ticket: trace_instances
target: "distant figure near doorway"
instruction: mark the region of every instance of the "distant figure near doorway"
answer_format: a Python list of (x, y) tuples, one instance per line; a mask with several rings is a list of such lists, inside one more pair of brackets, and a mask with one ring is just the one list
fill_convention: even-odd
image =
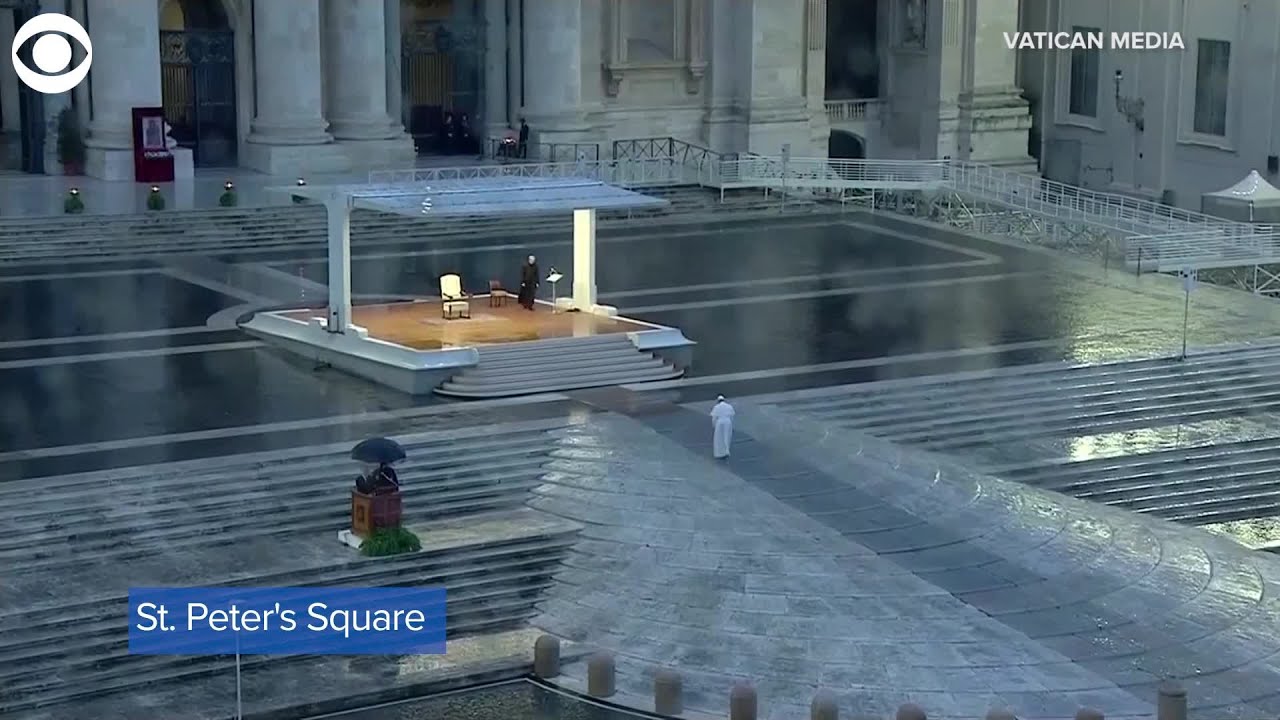
[(518, 148), (517, 146), (518, 157), (524, 159), (528, 157), (528, 145), (530, 134), (530, 129), (524, 117), (520, 118), (520, 125), (518, 135)]
[(527, 310), (532, 311), (535, 303), (536, 293), (540, 280), (539, 271), (535, 256), (530, 255), (521, 270), (520, 288), (518, 298), (519, 304)]

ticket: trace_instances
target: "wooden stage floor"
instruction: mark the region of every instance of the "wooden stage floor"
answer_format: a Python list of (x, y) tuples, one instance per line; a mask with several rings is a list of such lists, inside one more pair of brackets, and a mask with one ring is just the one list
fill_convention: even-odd
[[(488, 296), (472, 296), (471, 301), (471, 318), (444, 320), (439, 299), (354, 306), (352, 312), (352, 324), (367, 329), (370, 337), (419, 350), (431, 350), (488, 345), (567, 337), (584, 337), (608, 334), (653, 330), (654, 326), (618, 318), (610, 318), (579, 312), (552, 312), (551, 304), (539, 302), (533, 311), (525, 310), (512, 299), (501, 306), (490, 307)], [(325, 310), (282, 311), (281, 316), (303, 321), (325, 316)]]

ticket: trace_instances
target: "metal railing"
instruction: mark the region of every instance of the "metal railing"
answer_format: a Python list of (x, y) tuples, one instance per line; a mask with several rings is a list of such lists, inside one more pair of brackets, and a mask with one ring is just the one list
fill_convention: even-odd
[(508, 142), (502, 137), (490, 137), (486, 147), (486, 157), (504, 162), (523, 163), (539, 162), (550, 163), (573, 162), (580, 160), (599, 161), (601, 156), (600, 145), (596, 143), (528, 143), (523, 149), (517, 142)]
[(654, 187), (696, 183), (696, 174), (667, 158), (650, 158), (642, 160), (614, 161), (591, 161), (552, 163), (520, 163), (375, 171), (369, 173), (368, 183), (380, 185), (472, 180), (490, 178), (508, 178), (517, 177), (569, 179), (592, 179), (627, 188)]
[(879, 99), (850, 99), (848, 100), (827, 100), (824, 104), (827, 119), (830, 124), (845, 124), (879, 120), (883, 101)]
[(719, 164), (718, 179), (720, 188), (746, 187), (843, 189), (848, 188), (885, 188), (908, 189), (939, 188), (947, 182), (947, 161), (844, 160), (836, 159), (792, 158), (752, 156), (723, 161)]
[(1171, 233), (1158, 235), (1140, 235), (1127, 238), (1125, 246), (1125, 263), (1141, 272), (1174, 272), (1184, 269), (1205, 270), (1280, 263), (1280, 233), (1270, 232), (1255, 234), (1232, 233), (1215, 230), (1211, 231)]

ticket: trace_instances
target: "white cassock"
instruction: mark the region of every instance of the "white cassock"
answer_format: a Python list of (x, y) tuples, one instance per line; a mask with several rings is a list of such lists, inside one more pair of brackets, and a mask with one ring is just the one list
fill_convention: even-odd
[(733, 406), (722, 400), (716, 403), (710, 413), (713, 429), (713, 456), (718, 459), (728, 457), (730, 453), (730, 447), (733, 430), (733, 420), (735, 413)]

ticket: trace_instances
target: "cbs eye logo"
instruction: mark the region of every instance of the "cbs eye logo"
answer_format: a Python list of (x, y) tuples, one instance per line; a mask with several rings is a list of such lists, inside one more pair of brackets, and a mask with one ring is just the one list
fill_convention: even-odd
[[(30, 88), (43, 94), (58, 94), (66, 92), (80, 84), (86, 77), (90, 69), (93, 57), (92, 43), (85, 29), (73, 18), (58, 13), (44, 13), (36, 16), (27, 22), (16, 32), (12, 47), (12, 63), (20, 80)], [(40, 72), (28, 68), (19, 56), (19, 51), (25, 42), (36, 35), (43, 35), (35, 40), (31, 53), (33, 62)], [(79, 67), (67, 71), (73, 56), (72, 46), (64, 35), (73, 38), (85, 48), (85, 58)]]

